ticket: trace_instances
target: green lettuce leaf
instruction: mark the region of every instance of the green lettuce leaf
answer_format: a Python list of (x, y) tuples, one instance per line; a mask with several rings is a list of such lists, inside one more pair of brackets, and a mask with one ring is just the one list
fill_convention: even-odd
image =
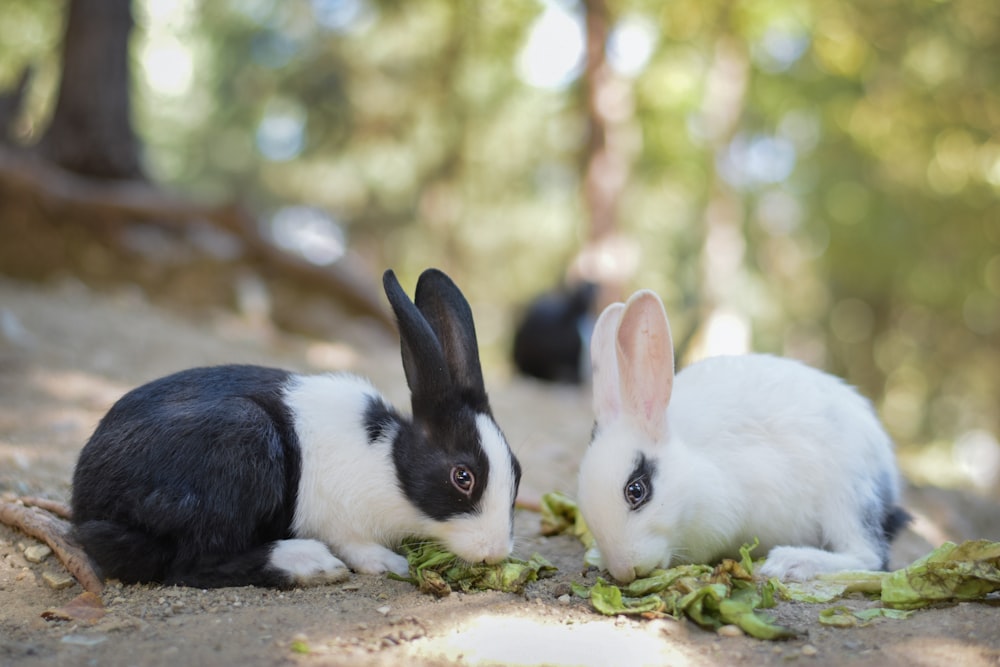
[(1000, 542), (978, 540), (965, 542), (960, 545), (948, 542), (907, 567), (888, 574), (882, 583), (881, 598), (884, 605), (898, 609), (914, 609), (945, 601), (963, 601), (981, 599), (1000, 588)]
[(468, 564), (435, 542), (408, 540), (401, 545), (401, 553), (407, 558), (409, 565), (409, 576), (404, 578), (390, 573), (391, 578), (411, 582), (422, 591), (441, 597), (449, 595), (455, 587), (465, 592), (488, 590), (521, 593), (528, 583), (552, 574), (557, 569), (548, 561), (536, 553), (527, 561), (514, 558), (509, 558), (498, 564)]
[[(755, 581), (752, 574), (763, 561), (754, 561), (750, 553), (758, 543), (742, 546), (739, 560), (724, 559), (717, 567), (697, 564), (657, 570), (620, 588), (601, 579), (591, 588), (574, 583), (573, 590), (576, 595), (590, 600), (596, 610), (606, 614), (618, 614), (687, 616), (703, 627), (716, 628), (724, 624), (736, 624), (751, 636), (772, 639), (793, 636), (792, 631), (777, 625), (757, 610), (775, 606), (777, 598), (808, 603), (827, 603), (857, 592), (881, 598), (882, 606), (855, 612), (840, 606), (820, 611), (820, 622), (826, 625), (848, 627), (866, 624), (877, 618), (906, 618), (911, 610), (941, 602), (983, 599), (1000, 588), (1000, 542), (972, 541), (956, 545), (948, 542), (906, 568), (891, 572), (852, 571), (823, 574), (808, 582)], [(596, 544), (573, 500), (562, 494), (554, 493), (543, 496), (543, 530), (548, 534), (571, 532), (588, 548), (586, 564), (597, 565)]]
[(573, 587), (574, 593), (589, 600), (596, 611), (608, 615), (672, 616), (678, 618), (686, 616), (702, 627), (713, 629), (729, 624), (738, 625), (746, 634), (763, 639), (777, 639), (793, 637), (795, 632), (776, 623), (757, 610), (775, 605), (775, 581), (756, 582), (753, 577), (754, 564), (749, 554), (756, 545), (748, 545), (744, 548), (740, 562), (725, 558), (718, 566), (698, 565), (681, 565), (673, 568), (653, 570), (648, 577), (639, 578), (622, 588), (599, 578), (590, 589), (576, 583)]

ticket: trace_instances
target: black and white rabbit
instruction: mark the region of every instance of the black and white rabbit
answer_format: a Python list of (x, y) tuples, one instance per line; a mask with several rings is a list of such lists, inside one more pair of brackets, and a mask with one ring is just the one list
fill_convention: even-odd
[(412, 420), (395, 411), (367, 380), (348, 374), (301, 375), (279, 369), (242, 365), (195, 368), (156, 380), (129, 392), (110, 409), (82, 451), (74, 473), (72, 499), (74, 533), (105, 576), (127, 582), (159, 582), (200, 587), (255, 585), (282, 587), (343, 579), (350, 568), (362, 573), (407, 572), (407, 559), (391, 550), (406, 536), (435, 538), (465, 561), (498, 563), (510, 554), (513, 542), (513, 505), (520, 481), (520, 466), (493, 418), (484, 385), (471, 309), (459, 289), (444, 273), (430, 268), (420, 276), (412, 303), (391, 271), (384, 272), (384, 288), (399, 325), (403, 365), (412, 400)]
[(711, 562), (726, 556), (737, 557), (740, 545), (759, 539), (767, 560), (760, 574), (787, 579), (808, 579), (821, 572), (860, 569), (886, 569), (891, 539), (909, 518), (899, 506), (899, 480), (892, 443), (867, 400), (839, 379), (792, 360), (765, 355), (715, 356), (690, 365), (675, 376), (672, 339), (664, 306), (655, 293), (643, 289), (624, 303), (609, 305), (598, 319), (592, 339), (593, 386), (596, 421), (592, 441), (580, 465), (578, 490), (581, 513), (594, 534), (603, 563), (615, 578), (624, 582), (679, 562)]

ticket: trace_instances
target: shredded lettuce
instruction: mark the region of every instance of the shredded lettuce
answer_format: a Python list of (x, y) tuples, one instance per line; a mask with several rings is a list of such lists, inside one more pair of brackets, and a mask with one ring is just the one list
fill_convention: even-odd
[[(774, 607), (776, 598), (807, 603), (830, 603), (853, 593), (862, 593), (881, 601), (881, 606), (855, 611), (841, 605), (819, 611), (819, 623), (836, 627), (856, 627), (881, 618), (904, 619), (917, 609), (941, 602), (980, 600), (1000, 590), (1000, 543), (983, 540), (944, 544), (909, 566), (893, 572), (858, 571), (823, 574), (811, 581), (783, 583), (775, 579), (763, 581), (754, 578), (753, 573), (763, 561), (754, 562), (751, 553), (758, 543), (742, 546), (740, 561), (725, 559), (717, 566), (696, 564), (656, 570), (621, 587), (599, 578), (591, 587), (576, 583), (571, 587), (577, 596), (587, 599), (596, 611), (608, 615), (627, 614), (649, 617), (667, 615), (679, 618), (686, 616), (704, 628), (717, 628), (725, 624), (736, 624), (751, 636), (766, 639), (779, 639), (795, 636), (794, 631), (779, 625), (758, 610)], [(551, 493), (542, 498), (542, 534), (573, 532), (588, 550), (587, 564), (597, 564), (595, 542), (573, 500), (560, 493)]]
[(391, 578), (411, 582), (422, 591), (441, 597), (448, 595), (456, 588), (464, 592), (491, 590), (520, 593), (528, 583), (552, 574), (557, 569), (540, 555), (535, 554), (527, 561), (514, 558), (509, 558), (498, 564), (468, 564), (435, 542), (406, 540), (400, 550), (409, 562), (409, 576), (404, 578), (390, 573)]

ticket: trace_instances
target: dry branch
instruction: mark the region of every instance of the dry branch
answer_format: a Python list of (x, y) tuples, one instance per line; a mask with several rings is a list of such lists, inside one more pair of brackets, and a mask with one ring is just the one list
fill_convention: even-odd
[(372, 318), (390, 330), (395, 328), (394, 320), (383, 304), (377, 281), (369, 279), (360, 268), (347, 260), (323, 266), (310, 263), (277, 247), (262, 236), (256, 218), (236, 203), (219, 206), (198, 204), (172, 194), (154, 185), (140, 181), (105, 181), (83, 177), (53, 165), (30, 152), (0, 148), (0, 184), (33, 195), (51, 209), (71, 208), (90, 212), (94, 215), (80, 217), (123, 226), (137, 220), (146, 220), (162, 226), (175, 227), (207, 223), (232, 234), (241, 241), (249, 257), (259, 265), (304, 287), (334, 295), (345, 305)]
[(9, 500), (5, 498), (0, 501), (0, 522), (21, 531), (30, 536), (43, 541), (51, 548), (66, 568), (77, 580), (86, 591), (100, 593), (104, 587), (103, 582), (87, 555), (70, 535), (70, 526), (67, 521), (40, 507), (28, 507), (22, 499)]
[(63, 502), (35, 496), (23, 496), (17, 499), (26, 506), (31, 507), (35, 507), (49, 512), (60, 518), (67, 520), (71, 520), (71, 508)]

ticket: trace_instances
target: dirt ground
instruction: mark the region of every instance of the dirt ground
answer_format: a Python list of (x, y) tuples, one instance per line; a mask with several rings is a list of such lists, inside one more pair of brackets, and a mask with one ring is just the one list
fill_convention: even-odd
[[(903, 621), (886, 620), (863, 628), (835, 629), (818, 624), (819, 605), (782, 603), (774, 614), (802, 633), (799, 639), (774, 643), (707, 632), (686, 621), (603, 618), (569, 593), (569, 581), (592, 582), (582, 571), (583, 548), (572, 537), (541, 538), (536, 514), (521, 509), (516, 515), (518, 557), (540, 552), (560, 569), (556, 576), (530, 585), (524, 595), (494, 593), (454, 594), (438, 601), (403, 582), (355, 574), (344, 584), (288, 591), (246, 588), (212, 590), (110, 585), (102, 595), (108, 613), (95, 624), (43, 620), (42, 611), (65, 604), (82, 591), (77, 584), (57, 591), (44, 582), (44, 574), (64, 571), (54, 556), (36, 564), (27, 561), (23, 550), (36, 542), (6, 527), (0, 527), (0, 665), (243, 665), (441, 665), (445, 664), (658, 665), (698, 666), (705, 665), (1000, 665), (1000, 599), (924, 610)], [(232, 315), (190, 318), (156, 309), (133, 291), (101, 296), (73, 282), (47, 287), (0, 280), (0, 493), (35, 494), (68, 501), (75, 457), (100, 417), (123, 392), (140, 383), (184, 367), (225, 362), (253, 362), (311, 371), (350, 369), (369, 376), (401, 409), (409, 406), (394, 338), (360, 322), (347, 323), (337, 341), (315, 342), (280, 334)], [(524, 466), (523, 495), (532, 497), (551, 490), (575, 491), (575, 470), (592, 425), (587, 391), (547, 387), (510, 377), (501, 369), (486, 369), (495, 414)], [(910, 488), (906, 503), (921, 519), (897, 541), (892, 565), (903, 566), (944, 539), (1000, 538), (1000, 507), (975, 496), (944, 490)], [(874, 604), (858, 597), (845, 602), (856, 609)]]

